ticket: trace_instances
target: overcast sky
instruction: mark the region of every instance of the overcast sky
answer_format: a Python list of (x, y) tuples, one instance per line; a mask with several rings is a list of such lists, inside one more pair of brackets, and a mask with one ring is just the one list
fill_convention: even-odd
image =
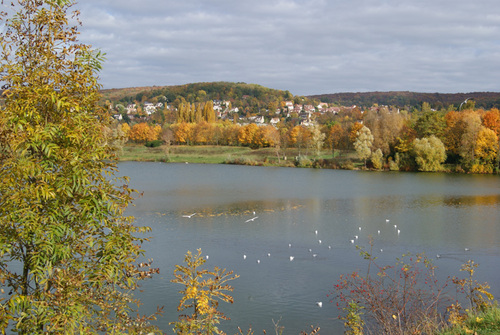
[(231, 0), (80, 0), (78, 5), (83, 23), (80, 40), (104, 51), (108, 57), (100, 76), (104, 88), (181, 84), (199, 82), (224, 81), (253, 83), (276, 89), (288, 90), (295, 95), (303, 95), (344, 92), (385, 91), (405, 91), (452, 93), (480, 91), (500, 91), (500, 0)]

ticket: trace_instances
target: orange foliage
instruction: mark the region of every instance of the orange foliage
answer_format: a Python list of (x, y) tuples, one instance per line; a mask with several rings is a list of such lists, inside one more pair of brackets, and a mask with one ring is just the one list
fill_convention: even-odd
[(190, 123), (182, 122), (180, 123), (172, 126), (174, 133), (175, 138), (178, 143), (186, 144), (190, 144), (193, 140), (193, 134), (194, 124)]
[(259, 127), (255, 124), (250, 124), (244, 126), (239, 129), (238, 136), (238, 140), (240, 144), (249, 146), (252, 145), (253, 140), (256, 133)]
[(494, 131), (497, 136), (500, 136), (500, 112), (498, 109), (494, 108), (490, 110), (483, 114), (483, 124), (485, 127), (490, 129)]
[(138, 142), (142, 142), (153, 141), (158, 139), (161, 132), (161, 127), (157, 125), (158, 126), (150, 126), (146, 123), (135, 124), (130, 130), (128, 134), (129, 139)]
[(349, 135), (349, 139), (351, 143), (354, 143), (356, 140), (358, 136), (358, 133), (363, 126), (361, 123), (357, 122), (355, 122), (351, 128), (351, 130)]

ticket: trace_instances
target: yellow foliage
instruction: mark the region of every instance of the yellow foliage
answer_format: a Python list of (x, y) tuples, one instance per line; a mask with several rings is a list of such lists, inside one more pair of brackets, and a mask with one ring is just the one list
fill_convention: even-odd
[(142, 142), (153, 141), (158, 139), (161, 132), (161, 127), (159, 126), (152, 127), (145, 123), (141, 123), (133, 125), (129, 132), (129, 139), (138, 142)]

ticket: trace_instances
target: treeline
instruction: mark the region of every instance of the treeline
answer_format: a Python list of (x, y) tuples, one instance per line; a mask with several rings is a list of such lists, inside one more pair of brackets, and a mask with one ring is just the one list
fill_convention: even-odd
[[(410, 171), (439, 171), (447, 169), (458, 172), (493, 173), (498, 171), (499, 159), (500, 113), (496, 108), (488, 110), (475, 109), (471, 103), (466, 110), (434, 111), (429, 104), (424, 103), (421, 111), (413, 113), (403, 112), (385, 107), (373, 108), (363, 113), (356, 109), (347, 110), (337, 114), (323, 115), (317, 118), (314, 126), (305, 126), (292, 123), (280, 123), (276, 126), (249, 124), (242, 125), (228, 121), (208, 122), (204, 120), (197, 122), (177, 122), (172, 124), (150, 125), (151, 132), (143, 131), (148, 127), (146, 123), (138, 123), (124, 134), (129, 140), (141, 143), (156, 140), (166, 144), (247, 146), (252, 148), (273, 147), (278, 158), (286, 157), (288, 148), (298, 149), (300, 155), (325, 156), (325, 150), (335, 159), (344, 157), (349, 153), (356, 153), (358, 158), (368, 168)], [(122, 129), (131, 128), (124, 124)]]
[(342, 106), (349, 106), (356, 105), (362, 108), (366, 108), (376, 104), (403, 108), (410, 111), (414, 109), (419, 109), (423, 102), (429, 103), (432, 108), (438, 110), (444, 109), (451, 105), (458, 110), (461, 103), (468, 99), (474, 99), (476, 107), (484, 109), (500, 108), (500, 93), (496, 92), (479, 92), (450, 94), (436, 93), (421, 93), (405, 91), (393, 91), (391, 92), (370, 92), (342, 93), (315, 95), (309, 96), (309, 98), (335, 104)]

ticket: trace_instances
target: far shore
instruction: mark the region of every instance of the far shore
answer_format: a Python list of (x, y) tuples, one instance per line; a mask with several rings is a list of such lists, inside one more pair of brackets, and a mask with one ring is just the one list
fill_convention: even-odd
[(164, 145), (158, 147), (152, 148), (139, 144), (127, 144), (123, 148), (119, 156), (119, 161), (139, 161), (160, 162), (183, 163), (218, 164), (229, 164), (263, 166), (300, 167), (335, 168), (357, 169), (363, 165), (357, 162), (356, 153), (343, 153), (335, 152), (335, 159), (330, 151), (323, 150), (318, 156), (310, 150), (293, 148), (286, 149), (285, 151), (281, 150), (279, 160), (275, 148), (268, 148), (252, 149), (248, 147), (239, 146), (219, 146), (209, 145), (205, 146), (173, 145), (168, 148)]

